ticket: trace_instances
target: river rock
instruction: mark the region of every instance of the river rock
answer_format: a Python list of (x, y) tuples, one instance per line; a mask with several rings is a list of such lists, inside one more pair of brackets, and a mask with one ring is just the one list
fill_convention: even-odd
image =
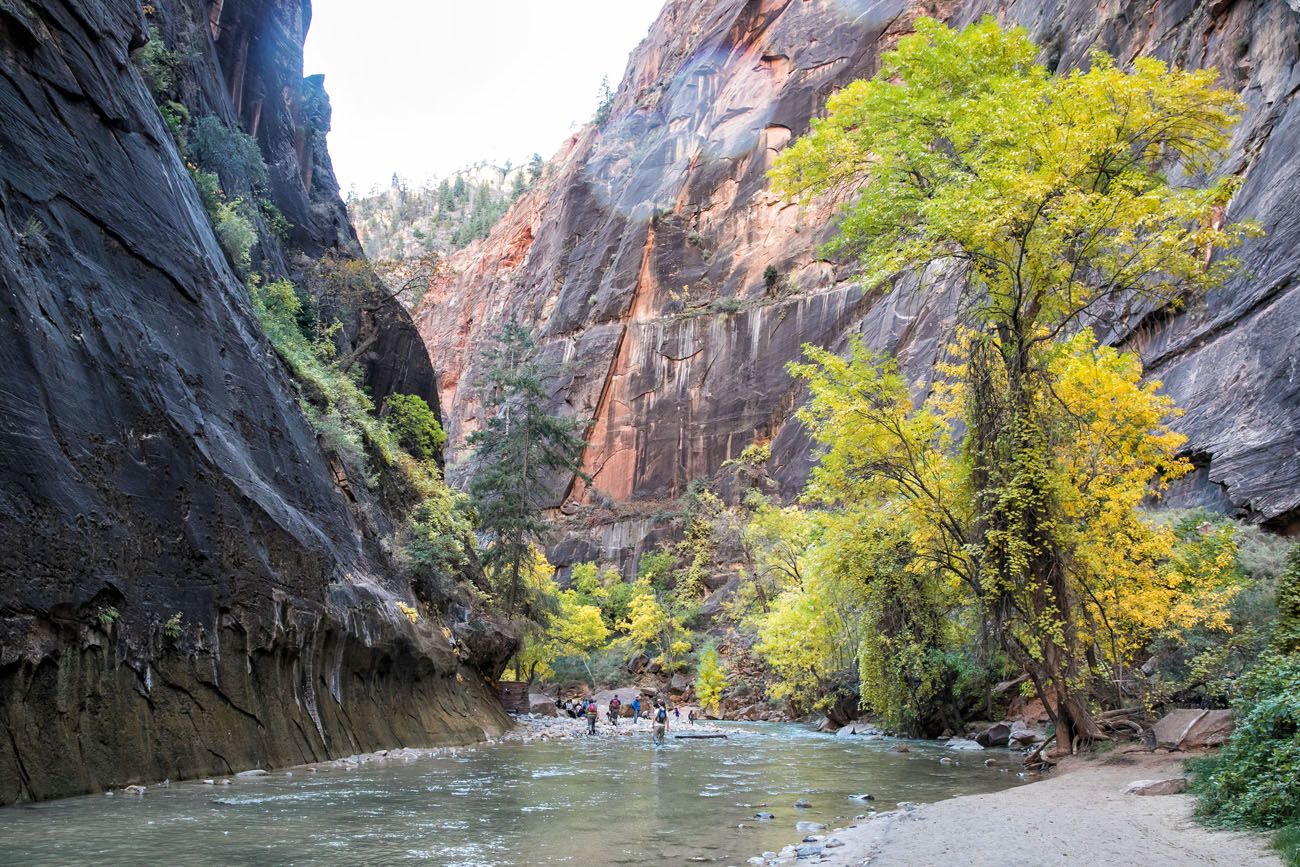
[(250, 778), (267, 776), (269, 772), (261, 768), (257, 769), (252, 769), (239, 772), (235, 775), (238, 778)]
[(802, 833), (806, 833), (820, 831), (826, 828), (826, 824), (810, 821), (801, 821), (796, 823), (795, 829)]
[(1188, 780), (1184, 777), (1177, 777), (1161, 780), (1140, 780), (1130, 783), (1124, 791), (1128, 794), (1151, 796), (1179, 794), (1185, 792), (1188, 787)]
[(959, 751), (981, 751), (985, 748), (976, 741), (960, 738), (950, 738), (944, 745), (947, 749)]
[(976, 735), (975, 742), (980, 746), (985, 748), (1006, 746), (1010, 740), (1011, 728), (1008, 724), (999, 722), (985, 728)]
[(857, 720), (847, 724), (836, 731), (836, 736), (840, 737), (859, 736), (865, 736), (882, 737), (885, 733), (868, 720)]
[(804, 843), (796, 847), (796, 854), (798, 858), (803, 859), (821, 855), (826, 847), (820, 842), (814, 842), (812, 843)]
[(863, 793), (861, 794), (854, 794), (849, 796), (850, 800), (862, 802), (874, 801), (874, 795), (867, 793)]
[(774, 819), (774, 814), (770, 812), (758, 812), (754, 814), (754, 818), (763, 821), (770, 821)]
[(794, 804), (794, 808), (807, 809), (813, 806), (809, 800), (805, 798), (798, 798)]

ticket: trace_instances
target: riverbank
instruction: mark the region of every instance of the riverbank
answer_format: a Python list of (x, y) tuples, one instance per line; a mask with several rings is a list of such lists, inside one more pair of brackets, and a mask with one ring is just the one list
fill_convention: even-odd
[(959, 797), (922, 806), (904, 805), (818, 837), (805, 845), (803, 858), (790, 846), (773, 857), (751, 857), (750, 864), (817, 864), (826, 867), (919, 867), (960, 864), (970, 867), (1047, 867), (1082, 864), (1136, 864), (1153, 867), (1195, 864), (1216, 867), (1280, 867), (1282, 860), (1269, 850), (1268, 836), (1206, 829), (1192, 819), (1193, 798), (1185, 794), (1141, 796), (1124, 791), (1134, 781), (1183, 777), (1183, 754), (1163, 755), (1117, 751), (1107, 754), (1069, 760), (1040, 782), (992, 793)]

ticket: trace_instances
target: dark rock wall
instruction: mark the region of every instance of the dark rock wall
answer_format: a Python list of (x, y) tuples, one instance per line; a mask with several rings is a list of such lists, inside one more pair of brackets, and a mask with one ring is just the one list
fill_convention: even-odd
[[(1281, 529), (1294, 526), (1300, 511), (1300, 397), (1294, 348), (1300, 335), (1300, 198), (1300, 100), (1296, 99), (1300, 49), (1300, 11), (1282, 0), (1130, 0), (1102, 5), (1055, 0), (672, 0), (633, 55), (607, 123), (578, 132), (549, 163), (544, 181), (522, 198), (486, 241), (457, 255), (458, 276), (433, 289), (416, 319), (439, 372), (453, 447), (477, 426), (476, 355), (507, 314), (516, 313), (538, 326), (555, 364), (555, 406), (591, 422), (585, 464), (597, 493), (633, 507), (678, 495), (690, 479), (711, 476), (755, 438), (773, 438), (772, 473), (788, 496), (800, 489), (809, 465), (809, 443), (790, 413), (803, 396), (784, 369), (805, 341), (840, 348), (853, 332), (899, 355), (911, 376), (923, 381), (946, 336), (954, 291), (938, 270), (927, 274), (924, 290), (905, 282), (891, 294), (863, 293), (850, 267), (820, 261), (815, 252), (827, 236), (825, 205), (802, 211), (768, 192), (765, 173), (779, 151), (804, 131), (831, 91), (876, 71), (879, 56), (924, 12), (963, 25), (986, 13), (1028, 28), (1049, 63), (1061, 71), (1082, 64), (1092, 48), (1105, 48), (1125, 63), (1144, 53), (1189, 67), (1214, 66), (1248, 104), (1225, 170), (1246, 176), (1229, 216), (1259, 221), (1268, 233), (1242, 250), (1246, 268), (1230, 285), (1186, 312), (1154, 314), (1111, 338), (1141, 350), (1150, 371), (1187, 412), (1178, 422), (1201, 469), (1177, 494), (1181, 502), (1204, 501)], [(770, 265), (779, 277), (773, 287), (763, 277)]]
[[(251, 314), (247, 291), (228, 266), (185, 167), (129, 51), (143, 44), (147, 23), (138, 2), (53, 0), (39, 3), (0, 3), (0, 223), (0, 582), (0, 802), (65, 795), (133, 782), (284, 764), (385, 746), (478, 739), (506, 723), (466, 648), (450, 648), (437, 623), (402, 618), (395, 602), (410, 600), (380, 542), (386, 519), (373, 503), (353, 503), (335, 486), (333, 471), (299, 409), (290, 382)], [(296, 228), (286, 248), (263, 232), (259, 252), (264, 274), (293, 276), (303, 256), (356, 250), (323, 145), (329, 110), (318, 82), (301, 84), (301, 42), (309, 15), (305, 1), (228, 0), (212, 28), (208, 2), (155, 2), (151, 25), (188, 53), (184, 100), (194, 113), (215, 113), (256, 133), (273, 175), (273, 198)], [(394, 316), (383, 389), (435, 393), (432, 369), (408, 325)]]

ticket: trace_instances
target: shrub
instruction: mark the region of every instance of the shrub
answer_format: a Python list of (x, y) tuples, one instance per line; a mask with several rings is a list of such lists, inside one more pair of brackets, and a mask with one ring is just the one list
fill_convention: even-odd
[(768, 295), (775, 295), (779, 289), (780, 283), (780, 276), (779, 272), (775, 266), (770, 264), (765, 269), (763, 275), (764, 284)]
[(182, 61), (177, 53), (168, 49), (162, 39), (150, 32), (148, 41), (133, 54), (133, 59), (140, 69), (155, 100), (161, 103), (173, 90)]
[(216, 116), (208, 115), (198, 119), (193, 126), (189, 150), (190, 154), (203, 169), (217, 174), (228, 186), (246, 179), (254, 193), (264, 189), (267, 182), (267, 168), (256, 140), (242, 131), (228, 126)]
[(1288, 556), (1286, 569), (1279, 579), (1276, 597), (1278, 618), (1273, 637), (1273, 644), (1279, 651), (1292, 654), (1300, 654), (1300, 545), (1293, 545)]
[(1232, 827), (1247, 826), (1272, 829), (1300, 826), (1300, 655), (1271, 653), (1262, 657), (1246, 677), (1236, 707), (1236, 728), (1218, 755), (1191, 763), (1195, 775), (1193, 790), (1198, 796), (1197, 814), (1212, 823)]
[(387, 398), (388, 414), (386, 420), (388, 428), (400, 446), (416, 458), (427, 460), (436, 457), (446, 440), (446, 435), (436, 416), (426, 401), (417, 395), (393, 394)]
[(179, 611), (170, 617), (164, 624), (162, 630), (165, 636), (172, 639), (178, 639), (182, 633), (182, 616)]
[(160, 113), (174, 140), (182, 154), (186, 152), (188, 147), (186, 135), (186, 129), (190, 120), (190, 115), (186, 106), (178, 102), (168, 100), (159, 105)]
[(244, 274), (251, 265), (251, 250), (258, 240), (256, 231), (252, 223), (242, 212), (244, 203), (242, 199), (237, 198), (228, 202), (218, 203), (212, 216), (213, 228), (220, 243), (237, 273)]
[(717, 712), (723, 692), (727, 685), (727, 678), (720, 665), (716, 648), (709, 647), (700, 655), (695, 688), (701, 707), (710, 712)]
[(732, 297), (723, 297), (715, 300), (712, 305), (712, 309), (717, 313), (728, 314), (734, 313), (740, 310), (744, 303), (739, 299)]

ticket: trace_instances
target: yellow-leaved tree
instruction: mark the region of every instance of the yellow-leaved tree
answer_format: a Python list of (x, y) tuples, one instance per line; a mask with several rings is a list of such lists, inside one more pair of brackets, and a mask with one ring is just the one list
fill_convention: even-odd
[[(896, 492), (894, 508), (907, 518), (913, 558), (966, 586), (979, 608), (980, 626), (1030, 678), (1053, 719), (1060, 749), (1103, 735), (1089, 708), (1096, 620), (1118, 607), (1091, 602), (1088, 592), (1108, 587), (1129, 602), (1149, 610), (1161, 539), (1141, 529), (1135, 504), (1183, 469), (1175, 454), (1178, 437), (1162, 427), (1137, 427), (1138, 417), (1166, 418), (1171, 408), (1141, 382), (1137, 360), (1113, 361), (1076, 333), (1090, 314), (1122, 334), (1128, 313), (1181, 305), (1187, 297), (1222, 283), (1238, 263), (1223, 253), (1256, 230), (1224, 217), (1239, 178), (1212, 175), (1241, 102), (1215, 85), (1214, 70), (1185, 71), (1142, 57), (1127, 71), (1098, 51), (1086, 70), (1056, 75), (1035, 60), (1040, 52), (1022, 29), (1002, 30), (990, 17), (959, 31), (922, 17), (870, 80), (855, 82), (829, 98), (827, 116), (780, 156), (772, 174), (778, 191), (802, 199), (833, 194), (847, 199), (831, 251), (860, 258), (870, 285), (889, 288), (899, 272), (916, 271), (926, 287), (940, 278), (958, 283), (965, 335), (958, 356), (960, 395), (915, 409), (895, 367), (883, 360), (859, 362), (848, 381), (825, 355), (812, 358), (840, 390), (859, 388), (844, 424), (817, 435), (828, 448), (822, 483), (828, 492), (837, 462), (860, 473), (840, 480), (841, 495)], [(1074, 375), (1105, 376), (1140, 411), (1111, 413), (1116, 430), (1095, 427), (1055, 389)], [(1103, 483), (1085, 472), (1091, 454), (1070, 454), (1071, 437), (1079, 448), (1116, 449), (1119, 479)], [(879, 460), (835, 456), (834, 439), (866, 427), (856, 434)], [(1092, 560), (1089, 545), (1117, 528), (1109, 577)], [(1082, 411), (1108, 413), (1095, 399)]]

